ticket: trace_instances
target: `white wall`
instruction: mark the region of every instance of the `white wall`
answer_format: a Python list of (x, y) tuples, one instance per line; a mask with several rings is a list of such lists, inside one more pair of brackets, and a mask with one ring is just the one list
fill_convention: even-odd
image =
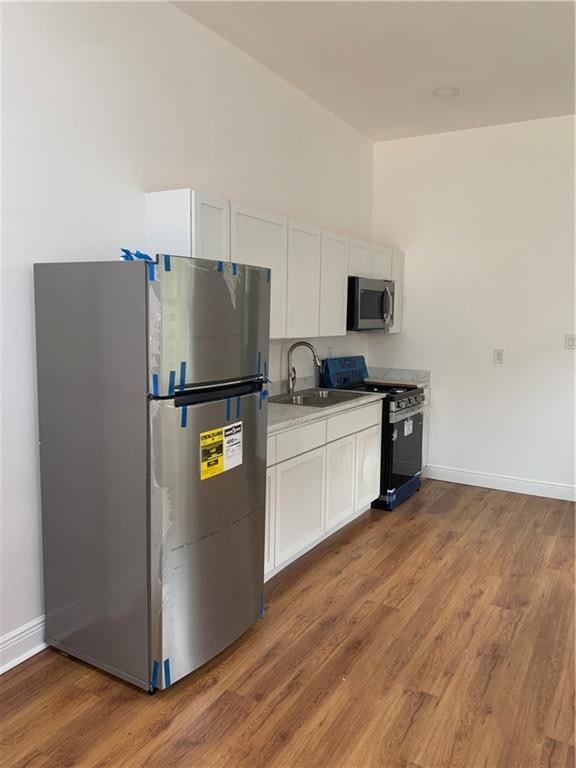
[[(34, 621), (42, 612), (36, 406), (33, 320), (32, 263), (36, 261), (117, 258), (120, 246), (140, 246), (143, 237), (143, 191), (189, 185), (225, 194), (251, 204), (360, 237), (368, 237), (371, 229), (372, 144), (307, 97), (167, 3), (43, 3), (2, 5), (3, 135), (3, 319), (4, 363), (2, 375), (3, 452), (1, 633), (21, 649), (38, 641), (41, 633)], [(23, 640), (11, 632), (31, 621)]]
[[(391, 242), (407, 252), (404, 332), (398, 336), (371, 340), (371, 362), (375, 365), (431, 369), (433, 408), (429, 462), (436, 466), (563, 485), (574, 485), (574, 353), (563, 349), (565, 333), (574, 332), (574, 122), (569, 116), (375, 144), (373, 225), (375, 239)], [(492, 348), (504, 348), (505, 365), (492, 364)], [(549, 486), (550, 494), (564, 490)]]

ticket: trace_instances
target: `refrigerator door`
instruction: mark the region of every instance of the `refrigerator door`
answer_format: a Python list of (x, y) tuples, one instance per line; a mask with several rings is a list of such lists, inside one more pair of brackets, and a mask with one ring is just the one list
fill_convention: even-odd
[(267, 375), (268, 355), (270, 299), (270, 270), (209, 260), (160, 255), (158, 264), (149, 267), (149, 348), (150, 392), (154, 395), (165, 396), (199, 384), (233, 381)]
[(259, 391), (248, 395), (181, 408), (172, 400), (154, 400), (150, 402), (151, 448), (151, 630), (152, 660), (151, 679), (162, 689), (194, 670), (224, 649), (250, 627), (260, 615), (263, 586), (266, 451), (266, 400)]

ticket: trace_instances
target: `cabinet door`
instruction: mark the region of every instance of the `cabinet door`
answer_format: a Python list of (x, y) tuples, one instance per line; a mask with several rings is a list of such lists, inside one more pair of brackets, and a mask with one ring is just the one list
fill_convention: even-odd
[(274, 569), (275, 565), (275, 505), (276, 501), (275, 497), (276, 489), (276, 467), (268, 467), (266, 474), (266, 500), (265, 523), (265, 542), (264, 565), (264, 571), (265, 575)]
[(381, 426), (377, 425), (356, 434), (355, 479), (355, 503), (356, 511), (368, 505), (380, 495), (380, 478), (381, 438)]
[(392, 255), (392, 278), (395, 282), (395, 296), (394, 319), (394, 323), (389, 332), (390, 333), (399, 333), (402, 329), (403, 305), (404, 283), (404, 253), (394, 249)]
[(220, 261), (230, 261), (230, 207), (227, 199), (192, 191), (191, 196), (192, 219), (191, 223), (192, 229), (191, 233), (192, 253), (193, 257)]
[(191, 192), (189, 188), (145, 193), (145, 214), (146, 250), (153, 256), (157, 254), (167, 254), (191, 257)]
[(287, 327), (286, 334), (288, 338), (316, 337), (320, 335), (319, 331), (320, 315), (319, 305), (320, 299), (320, 283), (321, 233), (319, 228), (301, 224), (291, 221), (289, 225), (288, 238), (287, 307)]
[(348, 242), (346, 238), (330, 232), (323, 231), (321, 241), (321, 271), (320, 294), (320, 337), (346, 334), (347, 286), (348, 274)]
[(367, 242), (356, 240), (349, 240), (349, 274), (353, 276), (357, 276), (372, 277), (372, 244)]
[(324, 530), (325, 484), (326, 448), (325, 446), (295, 457), (276, 466), (276, 531), (275, 562), (277, 567), (321, 538)]
[(326, 492), (326, 520), (325, 531), (328, 532), (337, 527), (340, 523), (354, 514), (355, 510), (354, 465), (356, 435), (350, 435), (327, 445)]
[(270, 338), (286, 338), (287, 256), (287, 219), (231, 202), (231, 258), (233, 262), (269, 268), (271, 272)]
[(385, 246), (374, 245), (372, 253), (372, 266), (371, 270), (373, 278), (385, 279), (389, 280), (392, 279), (392, 249)]

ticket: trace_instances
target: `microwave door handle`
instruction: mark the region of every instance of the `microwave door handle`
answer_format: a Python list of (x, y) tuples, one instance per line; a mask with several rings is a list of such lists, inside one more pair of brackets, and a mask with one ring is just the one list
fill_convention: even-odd
[[(381, 309), (382, 319), (385, 325), (387, 325), (389, 321), (389, 315), (388, 311), (389, 305), (389, 293), (386, 287), (382, 293), (381, 300)], [(385, 305), (385, 299), (386, 301), (386, 308)]]
[(384, 289), (384, 294), (386, 295), (386, 299), (387, 310), (383, 318), (386, 325), (390, 325), (392, 318), (392, 301), (393, 303), (392, 295), (387, 285)]
[(388, 287), (386, 287), (386, 291), (389, 297), (389, 311), (388, 316), (390, 325), (393, 325), (394, 321), (394, 309), (395, 297), (392, 293)]

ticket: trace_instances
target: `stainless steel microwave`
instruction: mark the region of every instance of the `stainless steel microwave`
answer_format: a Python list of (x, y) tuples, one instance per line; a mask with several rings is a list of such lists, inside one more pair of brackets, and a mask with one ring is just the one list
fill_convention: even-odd
[(374, 279), (353, 276), (348, 278), (347, 329), (352, 331), (371, 330), (381, 330), (388, 332), (394, 323), (394, 305), (395, 281)]

